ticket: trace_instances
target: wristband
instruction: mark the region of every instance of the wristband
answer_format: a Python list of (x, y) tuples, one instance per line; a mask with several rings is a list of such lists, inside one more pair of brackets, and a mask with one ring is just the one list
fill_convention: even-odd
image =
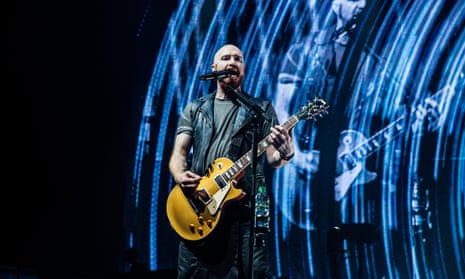
[(290, 155), (286, 157), (281, 157), (282, 160), (288, 161), (292, 159), (294, 157), (295, 153), (296, 152), (293, 153)]

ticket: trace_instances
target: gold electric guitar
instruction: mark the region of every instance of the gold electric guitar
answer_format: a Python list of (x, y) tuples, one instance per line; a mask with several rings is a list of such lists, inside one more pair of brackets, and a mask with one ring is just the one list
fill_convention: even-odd
[[(250, 150), (235, 162), (227, 158), (217, 158), (210, 167), (207, 175), (203, 176), (195, 190), (187, 192), (179, 185), (175, 185), (168, 196), (166, 207), (167, 216), (171, 226), (179, 236), (188, 241), (198, 241), (204, 239), (214, 231), (221, 219), (222, 211), (228, 202), (240, 200), (246, 195), (242, 190), (234, 187), (232, 180), (239, 180), (242, 175), (244, 170), (252, 163), (252, 150)], [(317, 97), (306, 105), (302, 107), (281, 126), (288, 130), (295, 126), (299, 120), (306, 119), (304, 120), (312, 119), (316, 121), (318, 117), (328, 114), (327, 110), (330, 106), (321, 98)], [(258, 143), (257, 152), (257, 156), (261, 156), (269, 145), (266, 137)]]

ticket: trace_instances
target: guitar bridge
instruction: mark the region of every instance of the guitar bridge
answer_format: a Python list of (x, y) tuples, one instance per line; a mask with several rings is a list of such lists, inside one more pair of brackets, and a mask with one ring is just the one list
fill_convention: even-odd
[(216, 192), (212, 198), (208, 192), (205, 188), (201, 188), (203, 189), (198, 190), (196, 194), (197, 200), (201, 201), (204, 205), (203, 208), (207, 208), (211, 216), (215, 216), (219, 209), (218, 195), (219, 193), (221, 197), (224, 197), (221, 193), (224, 188), (220, 189), (217, 193)]

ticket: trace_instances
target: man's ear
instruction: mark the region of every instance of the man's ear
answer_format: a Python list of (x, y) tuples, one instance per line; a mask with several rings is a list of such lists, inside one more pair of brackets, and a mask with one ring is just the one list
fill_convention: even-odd
[(216, 70), (216, 64), (212, 64), (211, 66), (211, 70), (214, 71)]

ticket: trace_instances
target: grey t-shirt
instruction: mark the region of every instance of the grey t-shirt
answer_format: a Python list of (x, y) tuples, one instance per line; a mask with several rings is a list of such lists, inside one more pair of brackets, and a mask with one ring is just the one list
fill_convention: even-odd
[(206, 162), (210, 165), (216, 159), (220, 157), (226, 157), (228, 154), (230, 146), (230, 141), (232, 136), (232, 132), (233, 122), (236, 117), (238, 110), (239, 106), (229, 99), (215, 99), (214, 104), (214, 129), (213, 138), (209, 150), (206, 150), (207, 157)]

